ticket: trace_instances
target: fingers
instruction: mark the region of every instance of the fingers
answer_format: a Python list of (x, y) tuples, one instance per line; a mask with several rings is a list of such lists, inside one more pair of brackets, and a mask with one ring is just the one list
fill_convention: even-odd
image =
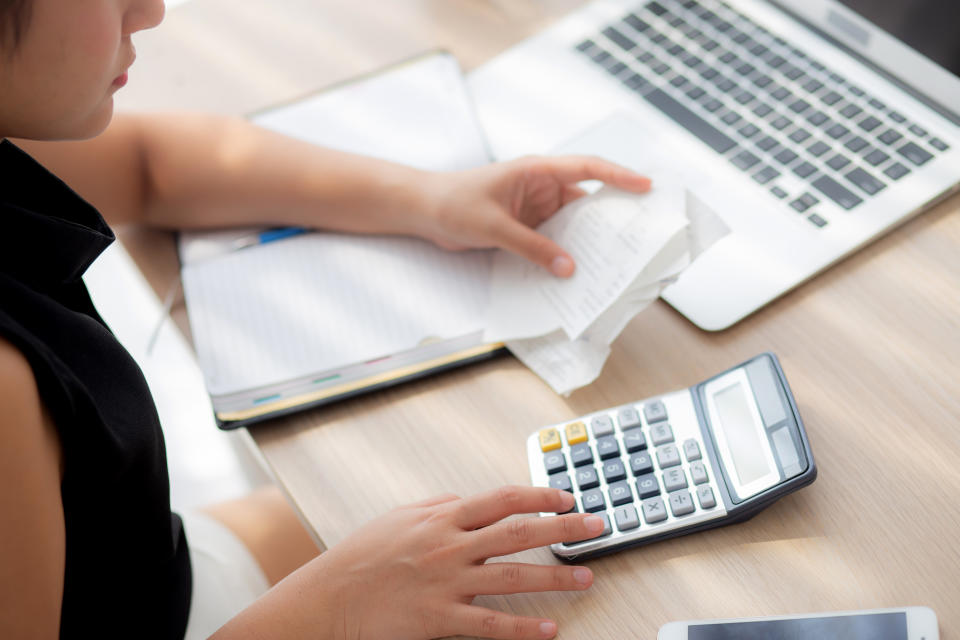
[(521, 486), (505, 486), (500, 488), (472, 496), (463, 500), (460, 504), (454, 520), (458, 527), (469, 530), (487, 526), (511, 515), (525, 513), (555, 512), (565, 513), (575, 506), (575, 498), (568, 492), (550, 488)]
[(554, 158), (538, 159), (539, 162), (544, 162), (559, 180), (564, 183), (574, 183), (586, 180), (599, 180), (607, 184), (626, 190), (639, 193), (647, 192), (651, 186), (650, 179), (619, 165), (591, 156), (563, 156)]
[(568, 277), (574, 273), (574, 262), (568, 253), (551, 240), (518, 221), (511, 220), (499, 228), (495, 240), (499, 246), (543, 267), (555, 275), (561, 277)]
[(574, 567), (562, 565), (546, 566), (518, 563), (491, 563), (477, 567), (469, 576), (467, 586), (471, 595), (510, 594), (549, 591), (565, 591), (582, 590), (588, 588), (593, 582), (593, 573), (587, 567)]
[(441, 504), (455, 501), (460, 499), (460, 497), (451, 493), (431, 497), (421, 501), (404, 505), (400, 508), (420, 508), (434, 506)]
[(508, 640), (542, 639), (553, 638), (558, 630), (555, 622), (547, 619), (516, 616), (484, 608), (468, 605), (462, 605), (452, 612), (449, 621), (450, 627), (450, 635), (459, 635)]
[(523, 550), (557, 543), (583, 540), (593, 538), (601, 534), (605, 525), (603, 520), (597, 515), (574, 513), (552, 517), (511, 519), (491, 525), (480, 531), (474, 533), (479, 539), (472, 546), (472, 552), (482, 559), (515, 553)]

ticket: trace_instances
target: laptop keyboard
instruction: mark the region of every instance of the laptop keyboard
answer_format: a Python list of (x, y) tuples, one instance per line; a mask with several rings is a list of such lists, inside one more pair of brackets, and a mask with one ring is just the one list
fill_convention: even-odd
[(818, 206), (827, 200), (848, 212), (950, 147), (920, 123), (912, 122), (803, 51), (767, 31), (724, 2), (716, 0), (651, 0), (575, 48), (713, 149), (769, 190), (770, 195), (821, 228), (829, 224), (829, 215)]

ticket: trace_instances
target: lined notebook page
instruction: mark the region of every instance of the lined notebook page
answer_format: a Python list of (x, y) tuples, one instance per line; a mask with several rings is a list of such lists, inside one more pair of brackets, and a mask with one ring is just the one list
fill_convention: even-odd
[(195, 344), (210, 394), (217, 395), (250, 389), (374, 359), (408, 349), (427, 340), (458, 337), (482, 329), (491, 253), (483, 251), (450, 253), (418, 239), (387, 237), (363, 237), (363, 242), (351, 242), (352, 236), (316, 233), (242, 250), (213, 260), (185, 266), (182, 274)]
[[(194, 342), (211, 396), (250, 390), (412, 349), (425, 339), (459, 337), (481, 329), (490, 271), (490, 256), (484, 252), (452, 253), (416, 239), (314, 233), (209, 258), (210, 250), (248, 234), (250, 230), (181, 234), (182, 277)], [(374, 156), (430, 170), (458, 170), (486, 164), (490, 157), (456, 59), (444, 52), (413, 59), (385, 70), (255, 115), (252, 120), (264, 127), (323, 146)]]

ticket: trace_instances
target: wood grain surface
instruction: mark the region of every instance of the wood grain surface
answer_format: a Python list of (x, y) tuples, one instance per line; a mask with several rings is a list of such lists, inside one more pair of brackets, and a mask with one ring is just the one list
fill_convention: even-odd
[[(464, 496), (506, 483), (528, 484), (524, 447), (526, 436), (539, 426), (691, 385), (765, 349), (778, 354), (806, 424), (820, 476), (813, 485), (789, 496), (747, 522), (589, 561), (597, 580), (589, 592), (481, 598), (482, 603), (509, 611), (556, 617), (562, 639), (655, 638), (658, 627), (669, 620), (927, 604), (937, 612), (943, 639), (960, 638), (960, 472), (960, 199), (953, 198), (908, 223), (723, 333), (701, 332), (663, 302), (656, 303), (627, 325), (599, 381), (567, 398), (560, 397), (509, 356), (256, 427), (252, 434), (282, 483), (326, 545), (336, 544), (362, 523), (395, 506), (449, 490)], [(390, 2), (314, 0), (195, 0), (171, 11), (164, 25), (138, 40), (139, 58), (120, 108), (208, 110), (244, 114), (434, 47), (448, 47), (468, 70), (582, 3), (578, 0), (394, 0)], [(177, 277), (170, 235), (136, 231), (123, 237), (161, 296)], [(546, 549), (519, 554), (527, 561), (557, 562)]]

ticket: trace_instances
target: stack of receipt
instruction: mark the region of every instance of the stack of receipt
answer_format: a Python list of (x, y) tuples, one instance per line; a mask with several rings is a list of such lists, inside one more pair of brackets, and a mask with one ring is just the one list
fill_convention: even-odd
[(610, 345), (633, 317), (658, 298), (663, 288), (673, 282), (703, 251), (729, 232), (718, 216), (686, 190), (678, 177), (665, 173), (652, 175), (653, 187), (647, 194), (632, 194), (608, 186), (568, 204), (537, 229), (569, 252), (576, 264), (575, 274), (567, 279), (556, 278), (541, 268), (502, 250), (494, 258), (484, 340), (505, 343), (512, 353), (560, 394), (567, 394), (597, 379), (610, 352)]

